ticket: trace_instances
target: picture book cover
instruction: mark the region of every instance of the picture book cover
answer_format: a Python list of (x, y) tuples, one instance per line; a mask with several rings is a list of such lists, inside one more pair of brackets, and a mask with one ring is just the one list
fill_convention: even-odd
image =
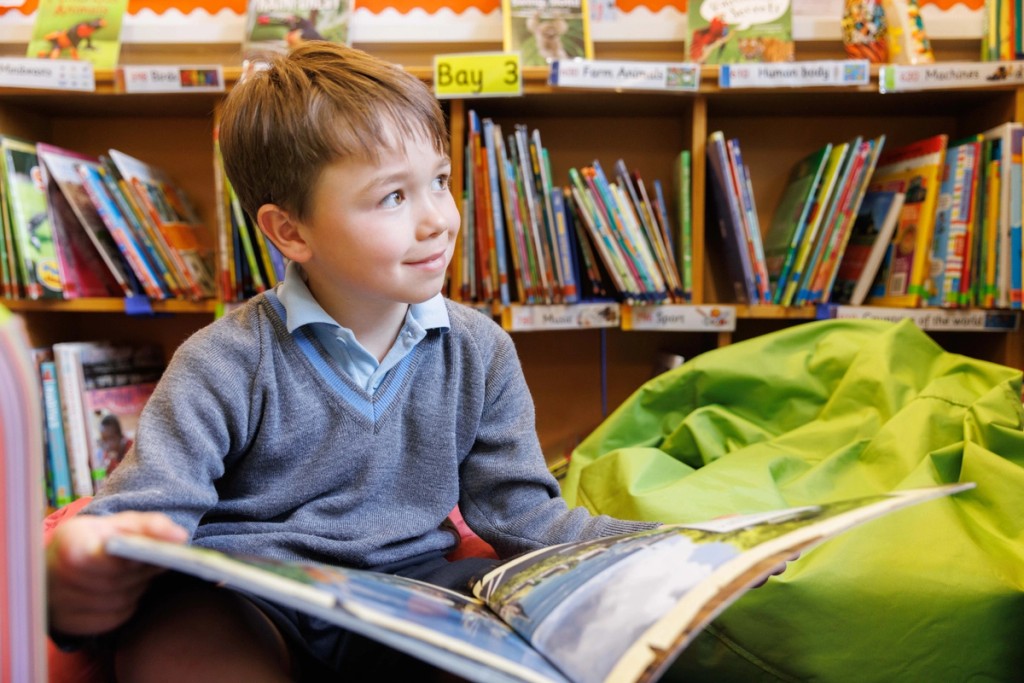
[(502, 0), (501, 5), (503, 29), (503, 48), (505, 52), (520, 52), (521, 67), (548, 66), (552, 61), (572, 59), (593, 59), (593, 44), (590, 32), (590, 17), (588, 0)]
[(667, 525), (641, 532), (544, 548), (512, 559), (496, 567), (473, 586), (474, 598), (402, 577), (318, 564), (301, 564), (223, 554), (217, 551), (128, 536), (113, 537), (105, 546), (109, 553), (161, 566), (252, 593), (318, 617), (402, 651), (472, 681), (555, 683), (639, 682), (657, 680), (703, 628), (745, 592), (762, 582), (788, 561), (844, 531), (902, 508), (972, 488), (974, 484), (963, 483), (900, 491), (871, 497), (746, 515), (731, 515), (704, 523)]
[(246, 59), (257, 59), (262, 55), (286, 52), (303, 41), (314, 40), (323, 40), (350, 45), (350, 24), (355, 0), (318, 0), (311, 2), (300, 0), (251, 0), (247, 3), (244, 32), (243, 54)]
[(103, 179), (101, 164), (84, 161), (76, 165), (82, 184), (94, 207), (120, 251), (123, 257), (148, 297), (157, 300), (167, 299), (170, 294), (163, 283), (160, 274), (144, 251), (136, 234), (130, 226), (127, 219), (111, 196)]
[(1, 161), (4, 171), (2, 186), (6, 196), (14, 243), (7, 248), (14, 247), (21, 279), (24, 284), (26, 297), (33, 299), (63, 297), (63, 286), (47, 207), (45, 187), (35, 144), (8, 136), (0, 136)]
[(905, 198), (893, 240), (894, 246), (882, 295), (869, 300), (871, 304), (911, 307), (918, 307), (926, 294), (925, 282), (927, 278), (941, 172), (948, 139), (948, 135), (940, 134), (905, 145), (882, 153), (868, 189), (904, 192)]
[(116, 149), (110, 149), (109, 157), (133, 195), (134, 199), (152, 228), (152, 233), (163, 242), (164, 251), (170, 255), (179, 270), (187, 280), (190, 296), (195, 299), (212, 298), (217, 292), (212, 249), (202, 241), (206, 231), (185, 194), (163, 169)]
[(94, 471), (93, 465), (99, 438), (91, 433), (88, 404), (91, 391), (155, 383), (162, 373), (164, 365), (162, 350), (154, 344), (117, 344), (106, 341), (88, 341), (84, 342), (60, 342), (52, 345), (73, 490), (76, 497), (91, 495), (95, 492), (95, 479), (103, 480), (103, 472)]
[(903, 193), (888, 191), (868, 191), (861, 203), (831, 291), (829, 302), (853, 305), (863, 304), (878, 273), (887, 250), (890, 247), (904, 199)]
[(692, 0), (687, 7), (687, 55), (690, 62), (713, 64), (724, 64), (768, 62), (785, 62), (794, 60), (794, 42), (792, 32), (792, 9), (790, 0)]
[(109, 272), (117, 282), (124, 296), (131, 296), (143, 293), (143, 288), (130, 268), (115, 239), (110, 233), (96, 209), (85, 188), (77, 167), (83, 163), (96, 163), (96, 158), (49, 144), (39, 143), (37, 148), (40, 159), (44, 162), (49, 177), (56, 183), (77, 220), (77, 227), (72, 221), (63, 226), (67, 233), (78, 231), (86, 234)]
[(117, 66), (120, 52), (122, 22), (128, 4), (127, 0), (39, 0), (36, 18), (26, 53), (27, 57), (80, 60), (92, 62), (97, 69), (113, 69)]
[(137, 425), (143, 408), (156, 387), (156, 382), (141, 382), (118, 386), (102, 387), (85, 390), (83, 398), (90, 452), (90, 466), (94, 490), (99, 493), (105, 481), (121, 462), (134, 441)]

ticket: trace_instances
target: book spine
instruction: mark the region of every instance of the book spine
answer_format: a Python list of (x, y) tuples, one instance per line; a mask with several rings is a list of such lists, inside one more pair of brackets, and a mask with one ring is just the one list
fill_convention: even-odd
[(94, 494), (90, 467), (89, 448), (85, 419), (83, 398), (84, 384), (80, 359), (80, 349), (76, 343), (66, 344), (59, 343), (53, 346), (54, 361), (56, 369), (61, 408), (65, 430), (68, 459), (74, 497), (90, 496)]
[(113, 199), (123, 217), (128, 224), (131, 232), (142, 247), (150, 263), (159, 276), (160, 285), (168, 297), (180, 295), (180, 290), (173, 274), (160, 253), (139, 221), (136, 213), (124, 196), (122, 188), (103, 163), (101, 158), (101, 164), (98, 168), (98, 172), (109, 194)]
[(148, 297), (159, 300), (165, 299), (166, 295), (159, 285), (158, 277), (143, 256), (118, 208), (108, 194), (100, 177), (94, 168), (80, 163), (76, 167), (82, 179), (82, 185), (119, 250), (140, 283)]
[(678, 165), (678, 198), (680, 235), (678, 240), (679, 250), (678, 261), (683, 282), (683, 292), (687, 301), (692, 300), (693, 286), (692, 261), (692, 156), (690, 150), (684, 150), (679, 154)]
[(44, 409), (44, 415), (47, 437), (47, 460), (52, 479), (53, 501), (58, 508), (73, 501), (73, 488), (70, 473), (55, 365), (54, 361), (43, 361), (40, 365), (41, 385)]

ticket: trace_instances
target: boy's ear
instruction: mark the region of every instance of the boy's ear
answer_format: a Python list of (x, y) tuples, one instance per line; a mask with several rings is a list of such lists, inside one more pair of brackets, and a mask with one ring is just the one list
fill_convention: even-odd
[(259, 208), (257, 215), (257, 222), (260, 229), (268, 239), (270, 239), (287, 259), (300, 263), (306, 262), (311, 255), (309, 246), (302, 235), (299, 222), (286, 210), (274, 204), (265, 204)]

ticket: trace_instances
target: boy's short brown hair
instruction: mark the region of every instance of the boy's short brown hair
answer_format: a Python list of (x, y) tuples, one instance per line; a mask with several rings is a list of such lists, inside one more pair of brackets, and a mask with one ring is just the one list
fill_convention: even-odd
[(432, 141), (439, 153), (447, 154), (448, 138), (446, 123), (438, 101), (424, 83), (396, 65), (344, 45), (320, 41), (302, 43), (287, 55), (274, 56), (268, 69), (259, 70), (244, 78), (226, 98), (220, 123), (219, 142), (226, 173), (245, 210), (253, 217), (263, 204), (274, 204), (304, 219), (309, 217), (311, 193), (324, 167), (337, 160), (351, 157), (375, 161), (381, 148), (395, 145), (388, 132)]

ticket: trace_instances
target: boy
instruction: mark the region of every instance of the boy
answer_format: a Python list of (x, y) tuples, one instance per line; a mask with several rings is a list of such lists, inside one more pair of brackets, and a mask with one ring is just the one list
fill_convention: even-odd
[(395, 66), (340, 45), (306, 43), (238, 84), (225, 103), (219, 138), (226, 168), (244, 206), (290, 262), (283, 284), (198, 332), (177, 351), (141, 417), (133, 447), (86, 513), (60, 526), (48, 549), (51, 627), (57, 635), (76, 636), (110, 632), (119, 680), (287, 680), (335, 670), (350, 675), (372, 670), (378, 679), (390, 665), (413, 666), (394, 653), (366, 655), (372, 648), (329, 625), (253, 598), (167, 574), (151, 585), (153, 570), (103, 555), (101, 542), (114, 533), (135, 532), (216, 549), (388, 571), (463, 589), (470, 577), (486, 568), (481, 561), (446, 562), (456, 540), (444, 522), (457, 503), (467, 523), (503, 556), (572, 540), (652, 527), (568, 509), (545, 465), (536, 437), (532, 404), (511, 340), (491, 319), (440, 296), (460, 221), (450, 190), (446, 127), (439, 105), (425, 85)]

